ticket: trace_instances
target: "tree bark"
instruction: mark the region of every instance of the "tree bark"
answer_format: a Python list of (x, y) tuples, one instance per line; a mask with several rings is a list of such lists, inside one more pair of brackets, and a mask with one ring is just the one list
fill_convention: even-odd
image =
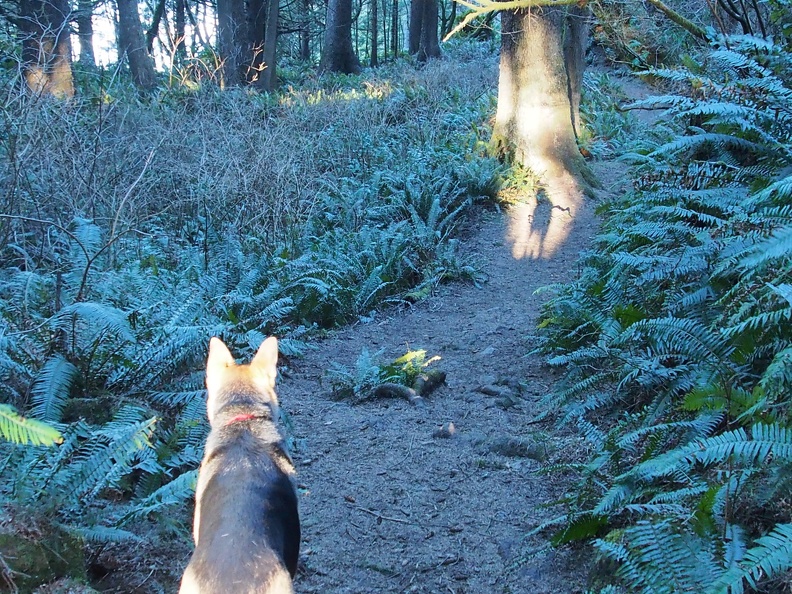
[(310, 12), (311, 8), (310, 4), (310, 0), (303, 0), (302, 7), (303, 12), (300, 35), (300, 59), (307, 62), (311, 60), (310, 41)]
[(17, 23), (22, 42), (22, 62), (24, 77), (28, 88), (32, 93), (68, 98), (74, 96), (74, 89), (71, 65), (71, 47), (69, 31), (70, 8), (67, 0), (20, 0), (20, 17)]
[[(576, 144), (575, 125), (578, 121), (580, 82), (583, 71), (583, 50), (585, 27), (578, 9), (552, 8), (545, 7), (502, 12), (502, 40), (497, 111), (491, 144), (493, 151), (501, 158), (530, 168), (539, 175), (552, 166), (562, 167), (574, 175), (584, 173), (587, 169)], [(565, 57), (571, 62), (568, 71)]]
[(175, 22), (175, 36), (176, 54), (178, 58), (184, 59), (186, 56), (186, 27), (185, 0), (175, 0), (174, 18)]
[(269, 0), (267, 19), (263, 51), (263, 63), (264, 69), (260, 74), (260, 88), (266, 92), (270, 92), (274, 91), (277, 85), (276, 59), (277, 37), (277, 32), (279, 16), (279, 0)]
[(78, 0), (78, 7), (75, 19), (77, 24), (78, 36), (80, 47), (79, 61), (81, 66), (90, 70), (95, 69), (96, 65), (93, 41), (93, 4), (92, 0)]
[(378, 32), (379, 34), (378, 25), (379, 27), (378, 18), (378, 4), (379, 0), (371, 0), (371, 42), (370, 65), (372, 67), (378, 66)]
[(391, 19), (392, 19), (391, 26), (391, 46), (394, 58), (398, 57), (400, 50), (400, 45), (399, 26), (400, 22), (399, 15), (399, 0), (393, 0)]
[(222, 62), (222, 86), (237, 86), (246, 79), (246, 73), (250, 64), (246, 59), (248, 53), (247, 49), (248, 39), (247, 24), (244, 0), (217, 0), (218, 38), (218, 52)]
[(422, 24), (424, 13), (424, 0), (411, 0), (409, 20), (408, 39), (408, 50), (411, 55), (416, 55), (419, 50), (421, 38)]
[(351, 32), (352, 20), (352, 0), (329, 0), (328, 5), (323, 47), (319, 67), (320, 71), (326, 71), (348, 73), (358, 73), (360, 69), (360, 62), (353, 49)]
[(119, 19), (119, 56), (126, 55), (133, 81), (140, 89), (151, 90), (156, 84), (156, 77), (153, 62), (146, 49), (146, 42), (144, 37), (136, 0), (117, 0), (117, 4)]
[(153, 13), (151, 26), (146, 34), (146, 46), (149, 54), (153, 53), (153, 46), (154, 40), (159, 36), (159, 27), (165, 12), (165, 0), (158, 0)]
[(421, 29), (419, 46), (417, 54), (418, 61), (426, 61), (433, 58), (439, 58), (441, 55), (438, 36), (438, 5), (437, 0), (422, 0), (423, 8), (423, 14), (421, 20)]

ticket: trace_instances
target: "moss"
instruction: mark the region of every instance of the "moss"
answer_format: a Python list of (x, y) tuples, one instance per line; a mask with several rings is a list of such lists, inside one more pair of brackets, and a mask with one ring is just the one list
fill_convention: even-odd
[(48, 526), (43, 529), (41, 525), (27, 533), (6, 525), (0, 533), (0, 556), (6, 565), (2, 569), (3, 577), (11, 580), (21, 594), (32, 592), (39, 586), (52, 582), (60, 578), (68, 577), (80, 581), (86, 581), (85, 558), (82, 544), (79, 539), (56, 527)]

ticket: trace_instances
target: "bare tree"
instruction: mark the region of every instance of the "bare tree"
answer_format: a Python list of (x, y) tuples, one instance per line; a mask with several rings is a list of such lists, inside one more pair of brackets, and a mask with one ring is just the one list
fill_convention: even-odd
[(329, 0), (328, 5), (323, 47), (319, 67), (321, 71), (327, 71), (349, 73), (356, 73), (360, 71), (360, 62), (354, 51), (351, 32), (352, 20), (352, 0)]

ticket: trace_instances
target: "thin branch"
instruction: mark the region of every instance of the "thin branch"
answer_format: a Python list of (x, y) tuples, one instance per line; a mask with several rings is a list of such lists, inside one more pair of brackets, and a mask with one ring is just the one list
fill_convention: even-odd
[(646, 0), (652, 5), (665, 15), (672, 21), (687, 31), (692, 35), (698, 39), (707, 40), (708, 36), (705, 30), (694, 23), (679, 13), (669, 7), (660, 0)]
[(510, 10), (547, 6), (551, 7), (556, 6), (566, 6), (575, 4), (579, 4), (580, 0), (508, 0), (503, 2), (495, 0), (457, 0), (457, 3), (466, 7), (472, 10), (462, 20), (459, 24), (452, 29), (443, 39), (445, 42), (458, 32), (463, 29), (472, 21), (479, 16), (499, 11)]

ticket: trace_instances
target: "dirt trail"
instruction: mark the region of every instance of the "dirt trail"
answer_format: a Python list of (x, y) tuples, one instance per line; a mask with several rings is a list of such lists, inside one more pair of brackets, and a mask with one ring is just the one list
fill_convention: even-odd
[[(586, 578), (585, 561), (568, 552), (547, 551), (542, 537), (525, 537), (530, 530), (560, 512), (541, 508), (564, 492), (563, 478), (537, 473), (544, 463), (563, 460), (586, 446), (573, 434), (557, 432), (551, 424), (533, 424), (539, 400), (550, 390), (555, 379), (536, 357), (526, 357), (541, 304), (548, 296), (533, 293), (540, 287), (573, 279), (576, 261), (597, 228), (592, 201), (584, 199), (571, 210), (552, 207), (546, 200), (515, 206), (505, 213), (480, 210), (467, 230), (462, 250), (476, 257), (489, 278), (480, 288), (465, 283), (442, 286), (432, 297), (408, 309), (381, 313), (373, 321), (348, 327), (317, 343), (318, 349), (293, 362), (278, 384), (282, 405), (290, 414), (294, 429), (303, 533), (302, 570), (295, 584), (299, 593), (425, 592), (430, 593), (583, 593)], [(429, 396), (423, 409), (400, 400), (374, 400), (359, 404), (332, 401), (320, 378), (333, 362), (352, 368), (364, 347), (372, 353), (383, 348), (386, 361), (418, 348), (443, 358), (434, 366), (447, 372), (447, 384)], [(617, 177), (619, 166), (606, 163), (595, 166), (606, 184)], [(437, 429), (453, 422), (457, 433), (448, 438), (434, 436)], [(551, 234), (559, 239), (557, 247), (541, 243)]]

